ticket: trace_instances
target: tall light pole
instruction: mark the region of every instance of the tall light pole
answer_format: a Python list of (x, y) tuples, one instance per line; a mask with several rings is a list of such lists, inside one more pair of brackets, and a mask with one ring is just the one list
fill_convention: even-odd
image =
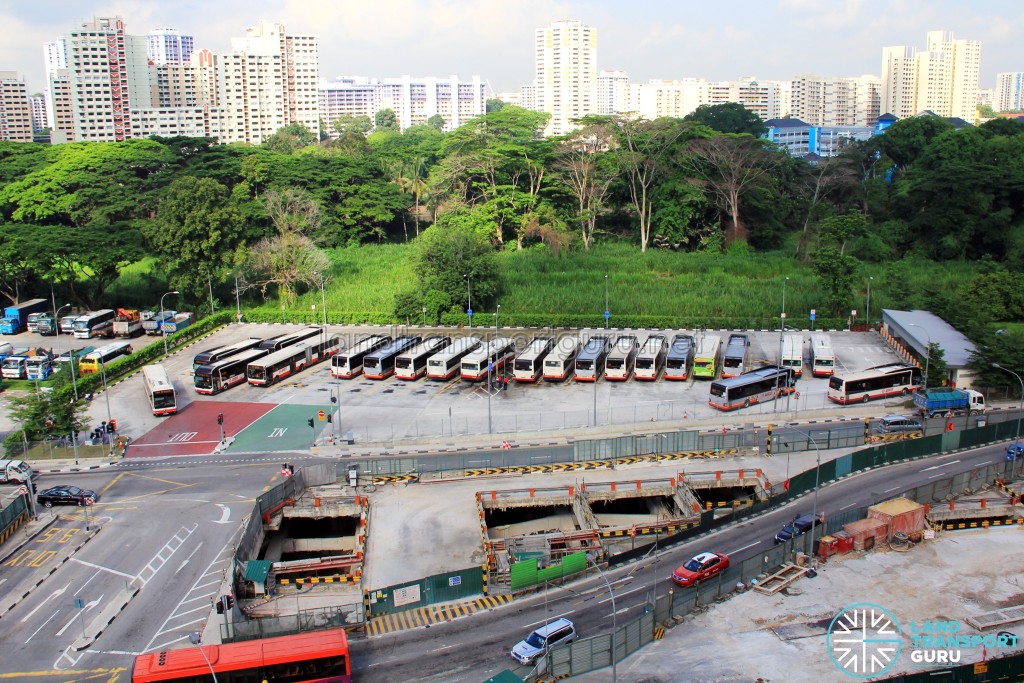
[(867, 296), (866, 300), (865, 321), (870, 329), (870, 313), (871, 291), (871, 282), (873, 281), (873, 277), (869, 277), (867, 285)]
[[(487, 358), (488, 367), (487, 386), (488, 414), (488, 434), (492, 433), (492, 420), (491, 397), (493, 390), (492, 371), (494, 370), (492, 358)], [(500, 304), (497, 304), (495, 314), (495, 335), (493, 348), (497, 350), (498, 342), (498, 331), (500, 308)]]
[(928, 382), (930, 359), (930, 355), (931, 339), (928, 330), (919, 324), (912, 323), (908, 323), (908, 326), (918, 327), (920, 329), (925, 333), (927, 339), (926, 354), (926, 362), (924, 372), (924, 389), (928, 390)]
[[(105, 362), (102, 357), (100, 358), (101, 376), (106, 404), (107, 420), (107, 425), (111, 424), (112, 420), (109, 397), (105, 376)], [(113, 453), (113, 442), (112, 438), (108, 438), (109, 446), (109, 453)]]
[(189, 641), (198, 648), (211, 673), (213, 683), (218, 683), (215, 670), (213, 668), (201, 644), (201, 635), (197, 632), (193, 632), (189, 634)]
[(1019, 440), (1021, 432), (1021, 412), (1024, 411), (1024, 379), (1022, 379), (1020, 375), (1013, 371), (996, 363), (992, 363), (992, 367), (1006, 372), (1013, 375), (1021, 384), (1021, 398), (1017, 420), (1016, 439)]
[(818, 492), (820, 480), (820, 450), (817, 443), (810, 433), (799, 429), (795, 428), (793, 424), (786, 424), (787, 427), (805, 436), (813, 446), (816, 452), (816, 461), (815, 482), (812, 507), (812, 524), (809, 535), (810, 545), (810, 551), (807, 553), (812, 556), (812, 567), (813, 565), (813, 546), (814, 530), (817, 525), (817, 512)]
[(471, 275), (467, 273), (463, 275), (463, 276), (467, 283), (467, 313), (468, 319), (469, 329), (472, 329), (472, 313), (473, 315), (471, 300)]
[(226, 274), (233, 274), (235, 283), (236, 307), (236, 322), (241, 322), (240, 306), (239, 293), (238, 281), (238, 277), (237, 273), (232, 273), (230, 272)]
[(605, 310), (604, 314), (605, 320), (605, 329), (609, 328), (610, 311), (609, 304), (608, 281), (609, 276), (607, 274), (604, 276), (605, 284)]
[[(785, 277), (783, 281), (782, 292), (782, 306), (780, 318), (779, 353), (779, 369), (784, 367), (783, 357), (784, 349), (784, 336), (786, 315), (785, 310), (785, 300), (786, 284), (790, 277)], [(780, 384), (781, 378), (777, 377), (776, 382), (776, 404), (774, 410), (778, 411), (778, 393), (780, 389)]]
[(168, 352), (168, 348), (166, 336), (166, 330), (164, 324), (164, 298), (168, 295), (176, 295), (180, 293), (176, 290), (163, 294), (160, 299), (160, 317), (161, 321), (160, 323), (164, 346), (166, 356)]
[(616, 683), (617, 678), (616, 663), (616, 632), (617, 628), (615, 598), (612, 587), (606, 576), (594, 559), (588, 553), (587, 558), (598, 572), (608, 591), (611, 600), (612, 610), (611, 658), (612, 672), (612, 682)]
[(323, 325), (326, 332), (327, 318), (325, 295), (325, 275), (322, 273), (314, 272), (313, 274), (317, 277), (320, 288), (322, 297)]
[[(68, 303), (56, 310), (54, 316), (54, 323), (56, 332), (58, 336), (57, 343), (57, 356), (60, 357), (59, 324), (59, 313), (66, 308), (70, 308), (72, 304)], [(74, 372), (75, 359), (73, 350), (69, 349), (69, 365), (71, 369), (72, 382), (74, 390), (75, 399), (76, 403), (78, 399), (77, 388)]]
[(214, 305), (214, 301), (212, 287), (212, 276), (209, 270), (208, 273), (208, 288), (210, 301), (211, 311), (211, 316), (215, 315)]

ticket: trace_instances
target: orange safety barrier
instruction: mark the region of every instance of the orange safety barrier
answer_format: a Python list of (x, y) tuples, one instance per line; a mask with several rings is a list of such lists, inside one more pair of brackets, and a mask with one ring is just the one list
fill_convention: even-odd
[(950, 500), (949, 503), (949, 508), (950, 510), (954, 510), (955, 508), (955, 502), (954, 500)]
[(716, 480), (718, 480), (720, 481), (722, 477), (721, 475), (722, 475), (721, 471), (716, 471), (715, 476), (716, 474)]
[(986, 509), (987, 507), (987, 500), (983, 498), (982, 500), (981, 498), (981, 507), (982, 509)]
[(636, 483), (636, 488), (637, 490), (641, 490), (642, 488), (642, 484), (640, 480), (637, 480)]
[(611, 491), (614, 492), (616, 491), (616, 482), (612, 481), (614, 482), (611, 482)]
[(738, 477), (739, 479), (743, 479), (744, 477), (744, 471), (745, 470), (742, 469), (738, 470)]
[(535, 490), (534, 488), (530, 488), (529, 491), (529, 497), (535, 497)]
[(572, 497), (574, 494), (575, 488), (572, 486), (571, 485), (568, 489), (568, 493), (569, 497)]
[(492, 490), (491, 495), (491, 500), (494, 501), (496, 500), (496, 491)]

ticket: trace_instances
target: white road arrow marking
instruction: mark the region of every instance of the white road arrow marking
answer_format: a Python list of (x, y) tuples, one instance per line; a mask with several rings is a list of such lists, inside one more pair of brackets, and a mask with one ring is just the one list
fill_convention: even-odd
[(230, 515), (230, 509), (227, 505), (221, 504), (217, 504), (221, 509), (222, 515), (220, 520), (214, 522), (220, 524), (225, 524), (229, 523)]
[(179, 567), (174, 573), (177, 574), (188, 564), (190, 560), (202, 546), (204, 544), (199, 543), (189, 556), (183, 561)]
[(30, 618), (50, 600), (61, 595), (70, 587), (70, 583), (63, 588), (52, 591), (51, 595), (44, 600), (34, 609), (21, 619), (21, 623), (25, 623)]

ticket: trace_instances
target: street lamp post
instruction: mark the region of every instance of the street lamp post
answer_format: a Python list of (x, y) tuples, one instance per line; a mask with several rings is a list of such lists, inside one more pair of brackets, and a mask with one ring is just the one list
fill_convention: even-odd
[(608, 276), (607, 273), (604, 277), (605, 281), (605, 316), (605, 327), (607, 330), (609, 326), (610, 312), (609, 304), (608, 281)]
[(219, 683), (216, 674), (201, 644), (201, 635), (197, 632), (193, 632), (189, 634), (189, 641), (198, 648), (211, 673), (213, 683)]
[(867, 293), (865, 315), (865, 321), (868, 325), (870, 330), (870, 313), (871, 291), (871, 282), (873, 281), (873, 277), (869, 277), (867, 285)]
[(211, 316), (215, 315), (215, 308), (212, 287), (212, 275), (208, 270), (208, 288), (210, 301), (211, 311)]
[[(782, 292), (782, 307), (780, 319), (779, 354), (779, 369), (784, 367), (783, 359), (784, 347), (784, 336), (786, 315), (785, 310), (785, 302), (786, 284), (790, 277), (785, 277), (783, 281)], [(776, 395), (778, 395), (780, 378), (776, 378)], [(773, 410), (778, 411), (778, 399)]]
[[(107, 418), (107, 425), (111, 425), (112, 421), (109, 397), (105, 376), (105, 361), (100, 357), (101, 376), (106, 406)], [(113, 438), (103, 437), (107, 439), (109, 447), (108, 453), (113, 453)]]
[(919, 324), (912, 323), (908, 323), (908, 326), (918, 327), (920, 329), (925, 333), (927, 339), (926, 354), (926, 362), (924, 372), (924, 389), (927, 390), (929, 385), (928, 384), (930, 359), (930, 355), (931, 339), (928, 330)]
[[(492, 372), (494, 369), (493, 359), (488, 358), (487, 392), (488, 404), (488, 434), (493, 433), (492, 426), (492, 420), (491, 397), (493, 390)], [(497, 304), (495, 314), (495, 330), (494, 347), (496, 350), (497, 346), (499, 324), (500, 304)]]
[(818, 498), (818, 492), (820, 480), (820, 450), (817, 443), (810, 433), (795, 428), (793, 424), (786, 424), (787, 427), (805, 436), (813, 446), (816, 452), (816, 459), (815, 482), (812, 507), (812, 524), (809, 535), (810, 548), (808, 553), (812, 558), (812, 568), (813, 566), (813, 546), (814, 530), (818, 524), (817, 508)]
[(616, 632), (617, 628), (615, 598), (612, 587), (605, 574), (594, 559), (588, 554), (587, 558), (598, 572), (608, 591), (611, 600), (612, 612), (611, 654), (612, 678), (612, 682), (616, 683), (617, 678), (616, 663)]
[(996, 363), (992, 363), (992, 367), (1006, 372), (1013, 375), (1020, 383), (1022, 392), (1017, 421), (1016, 436), (1016, 440), (1020, 440), (1021, 428), (1021, 412), (1024, 411), (1024, 381), (1019, 374), (1011, 370)]
[(326, 335), (327, 317), (325, 295), (325, 275), (322, 273), (313, 273), (318, 277), (322, 298), (323, 320), (323, 324), (325, 333)]
[(163, 294), (160, 299), (160, 323), (164, 346), (166, 356), (168, 352), (168, 349), (166, 335), (166, 330), (164, 324), (164, 298), (168, 295), (176, 295), (180, 293), (176, 290)]
[(472, 329), (472, 313), (473, 315), (471, 300), (471, 274), (464, 274), (463, 276), (467, 283), (467, 313), (468, 319), (469, 329)]
[[(234, 273), (235, 288), (234, 289), (236, 297), (236, 322), (241, 322), (240, 305), (239, 293), (238, 278), (238, 274)], [(233, 274), (229, 272), (228, 274)]]

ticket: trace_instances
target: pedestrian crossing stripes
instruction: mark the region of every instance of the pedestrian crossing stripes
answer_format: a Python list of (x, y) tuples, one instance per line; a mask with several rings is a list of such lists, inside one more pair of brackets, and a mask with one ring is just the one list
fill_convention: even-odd
[(479, 598), (474, 600), (455, 604), (433, 605), (412, 610), (383, 615), (370, 619), (366, 625), (366, 634), (370, 636), (428, 626), (494, 608), (511, 601), (511, 595), (506, 594)]

